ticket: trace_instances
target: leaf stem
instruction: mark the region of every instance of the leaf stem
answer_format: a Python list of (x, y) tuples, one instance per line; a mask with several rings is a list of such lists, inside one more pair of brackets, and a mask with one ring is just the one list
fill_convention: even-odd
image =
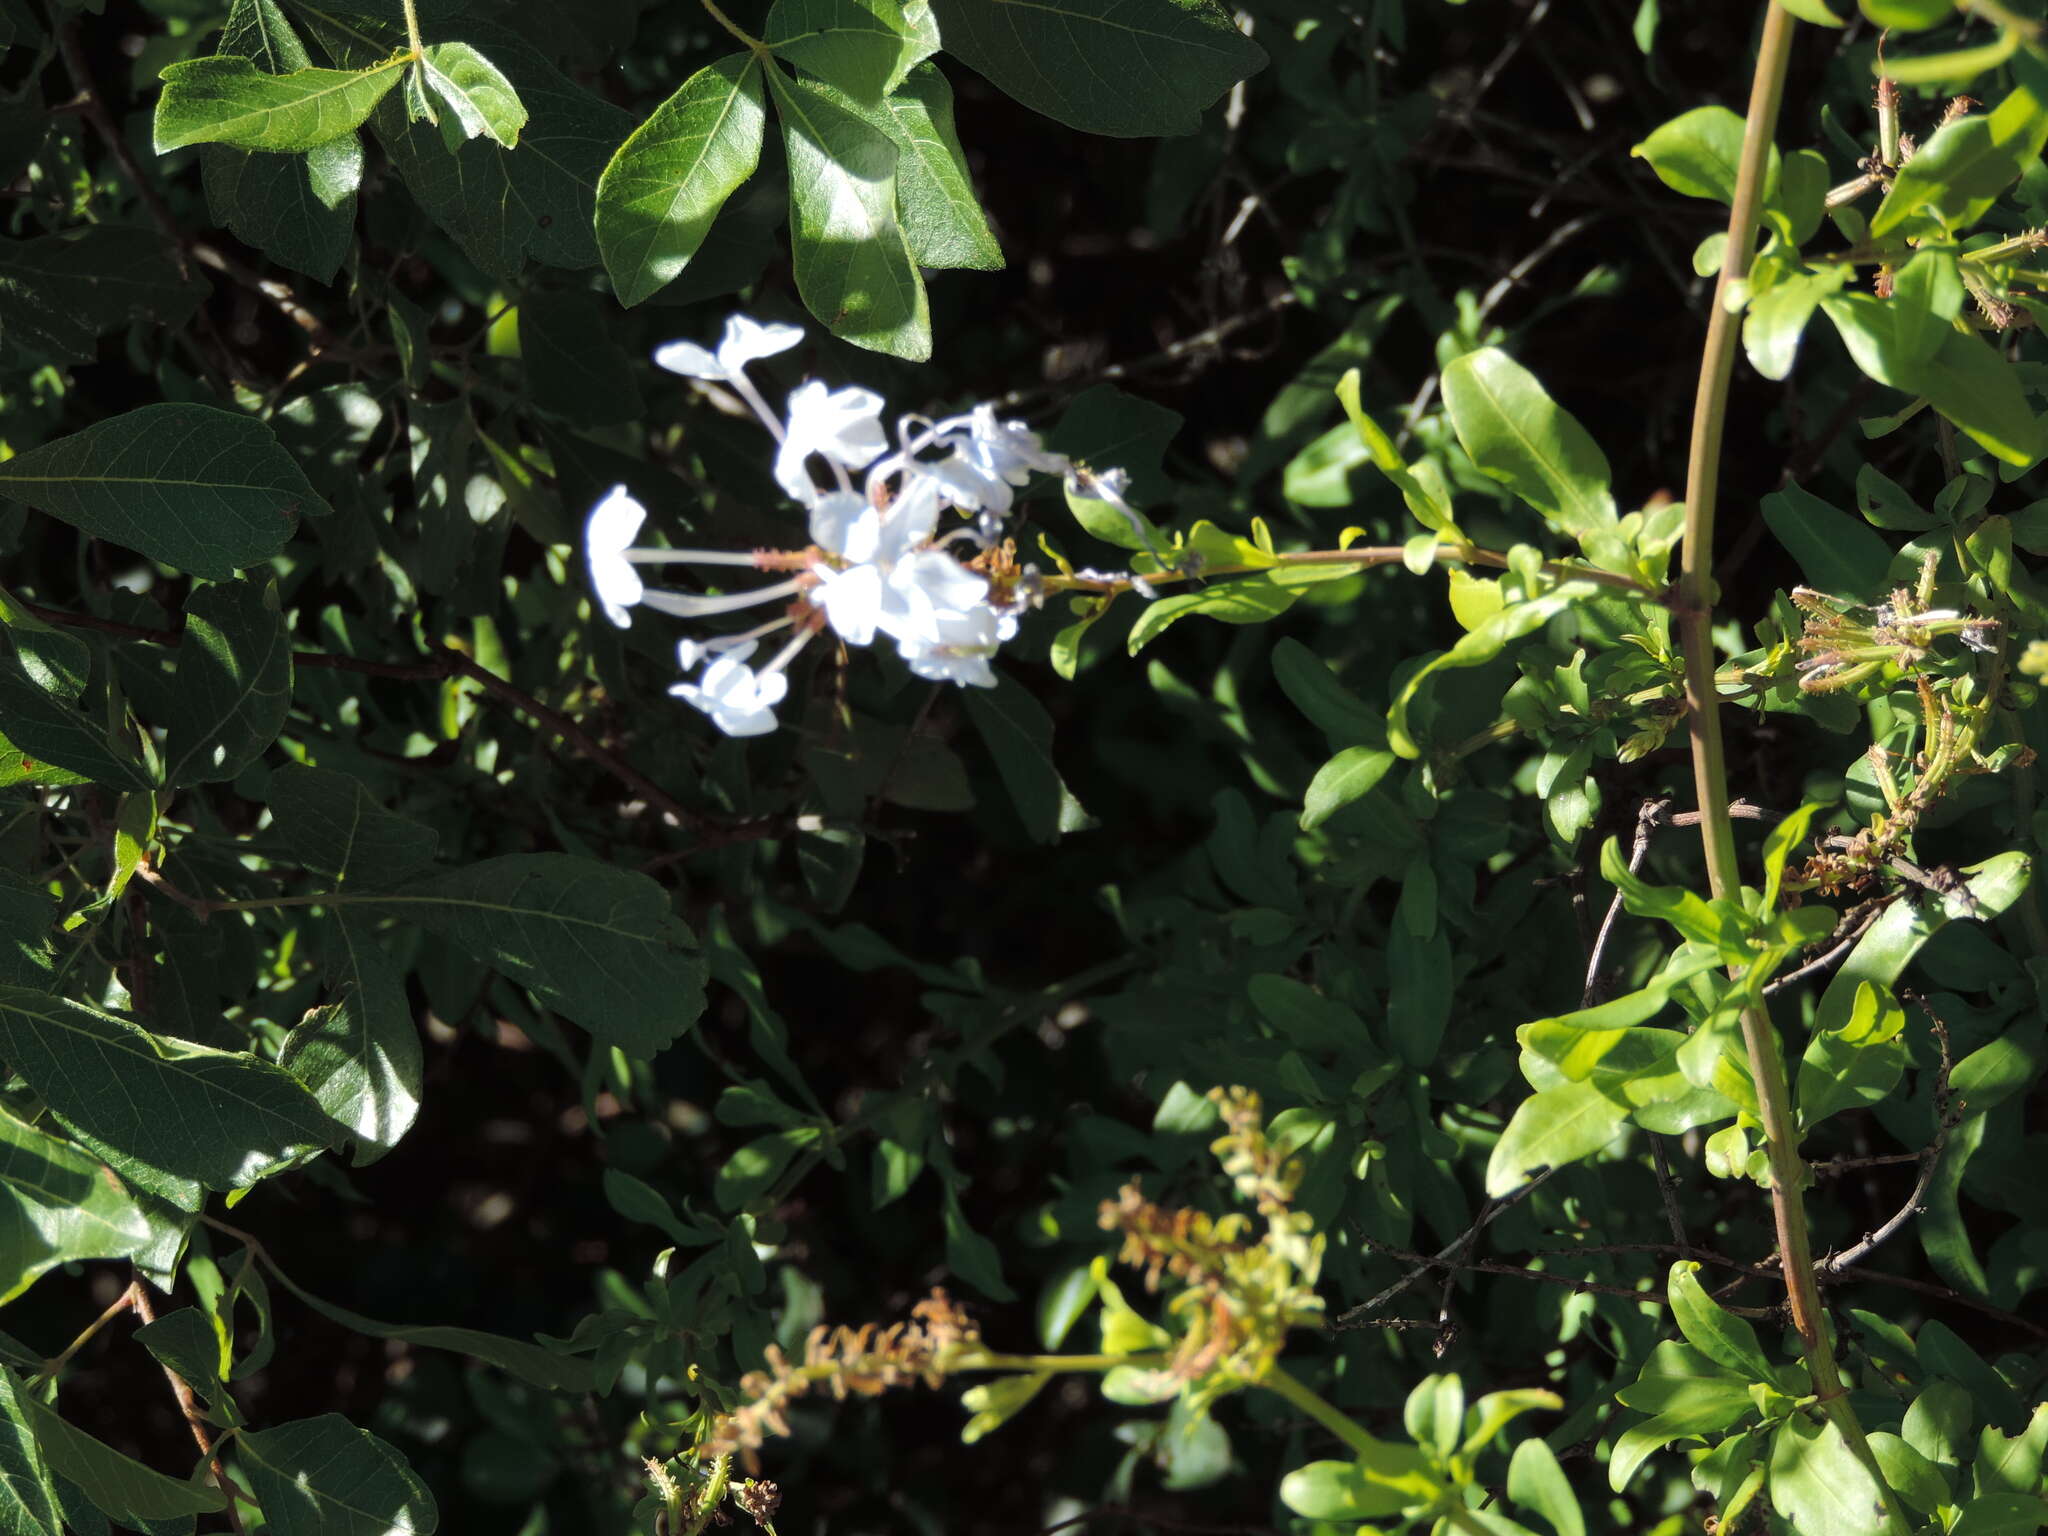
[[(1786, 79), (1795, 19), (1777, 0), (1767, 2), (1728, 223), (1726, 258), (1713, 296), (1695, 403), (1688, 466), (1684, 533), (1676, 610), (1684, 660), (1696, 798), (1711, 895), (1733, 897), (1740, 885), (1728, 800), (1712, 639), (1714, 525), (1719, 470), (1739, 319), (1725, 303), (1731, 285), (1746, 278), (1752, 260), (1768, 159)], [(1883, 1475), (1841, 1383), (1817, 1289), (1802, 1191), (1810, 1176), (1801, 1158), (1783, 1055), (1766, 1006), (1760, 999), (1742, 1012), (1742, 1032), (1766, 1141), (1775, 1225), (1793, 1324), (1821, 1406), (1882, 1492), (1891, 1536), (1907, 1536), (1913, 1525)]]
[[(1405, 545), (1280, 552), (1270, 565), (1210, 566), (1197, 571), (1164, 571), (1157, 574), (1136, 573), (1149, 587), (1163, 587), (1193, 580), (1257, 574), (1275, 570), (1337, 566), (1367, 567), (1403, 563), (1409, 556)], [(1663, 594), (1631, 576), (1566, 561), (1542, 561), (1542, 572), (1562, 580), (1586, 580), (1632, 596), (1661, 602)], [(1462, 543), (1443, 543), (1429, 555), (1434, 563), (1476, 565), (1508, 570), (1512, 564), (1507, 554)], [(1133, 579), (1060, 575), (1045, 578), (1047, 590), (1122, 591), (1134, 587)]]
[(716, 22), (750, 51), (760, 57), (766, 63), (771, 53), (767, 45), (747, 32), (732, 21), (714, 0), (701, 0), (703, 6)]
[(423, 58), (424, 47), (415, 0), (402, 0), (403, 13), (407, 34), (410, 56), (414, 61)]
[(1379, 1450), (1379, 1443), (1353, 1420), (1275, 1363), (1269, 1367), (1259, 1383), (1307, 1414), (1357, 1454), (1369, 1455)]

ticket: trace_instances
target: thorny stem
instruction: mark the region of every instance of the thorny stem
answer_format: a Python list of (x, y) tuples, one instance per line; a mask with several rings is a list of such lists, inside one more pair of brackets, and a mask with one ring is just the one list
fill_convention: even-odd
[[(1785, 83), (1795, 18), (1776, 0), (1766, 6), (1731, 209), (1724, 265), (1713, 296), (1693, 415), (1677, 616), (1685, 662), (1695, 788), (1711, 895), (1734, 897), (1740, 885), (1728, 799), (1711, 633), (1713, 536), (1718, 477), (1738, 320), (1725, 301), (1731, 285), (1747, 278), (1757, 233), (1764, 176)], [(1792, 1320), (1820, 1405), (1881, 1490), (1891, 1536), (1907, 1536), (1913, 1524), (1884, 1477), (1842, 1386), (1816, 1284), (1802, 1190), (1809, 1177), (1801, 1158), (1784, 1061), (1767, 1008), (1761, 1001), (1743, 1011), (1741, 1027), (1769, 1157), (1773, 1211)]]

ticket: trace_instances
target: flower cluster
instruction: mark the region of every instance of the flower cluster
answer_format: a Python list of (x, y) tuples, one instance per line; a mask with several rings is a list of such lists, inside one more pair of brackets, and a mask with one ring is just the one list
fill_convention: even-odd
[[(917, 676), (967, 686), (994, 687), (990, 657), (1016, 630), (1017, 616), (1035, 594), (1031, 571), (1018, 569), (1001, 532), (1017, 492), (1036, 473), (1070, 476), (1074, 467), (1019, 423), (999, 420), (989, 405), (939, 421), (904, 417), (893, 449), (882, 425), (882, 397), (859, 387), (832, 389), (813, 379), (794, 389), (778, 416), (747, 374), (747, 365), (797, 345), (801, 328), (733, 316), (715, 352), (685, 341), (662, 347), (654, 360), (676, 373), (727, 387), (755, 412), (776, 440), (774, 479), (808, 513), (809, 546), (799, 550), (720, 551), (635, 547), (646, 510), (619, 485), (590, 512), (584, 544), (593, 586), (607, 617), (623, 628), (634, 605), (685, 618), (711, 617), (770, 603), (783, 604), (781, 616), (742, 632), (679, 644), (683, 672), (703, 671), (669, 691), (702, 711), (730, 736), (755, 735), (774, 729), (776, 707), (787, 696), (787, 666), (810, 639), (827, 628), (847, 644), (865, 646), (885, 635)], [(747, 591), (710, 595), (648, 589), (638, 567), (665, 563), (737, 566), (786, 573), (785, 579)], [(751, 664), (761, 639), (786, 629), (790, 636), (763, 665)], [(942, 534), (941, 517), (950, 508), (966, 519)]]

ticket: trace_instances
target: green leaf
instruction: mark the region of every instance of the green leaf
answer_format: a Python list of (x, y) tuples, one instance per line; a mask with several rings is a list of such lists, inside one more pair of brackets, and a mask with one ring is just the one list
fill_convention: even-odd
[(159, 154), (194, 144), (219, 143), (247, 150), (303, 152), (356, 131), (398, 81), (409, 61), (400, 54), (361, 70), (306, 68), (286, 74), (265, 73), (252, 59), (230, 53), (169, 64), (160, 74), (164, 84), (154, 115), (154, 147)]
[(334, 770), (287, 763), (271, 776), (269, 793), (273, 832), (289, 861), (333, 880), (337, 886), (379, 888), (399, 884), (432, 862), (437, 839), (432, 829), (382, 808), (358, 779)]
[[(435, 127), (410, 119), (395, 95), (381, 103), (370, 124), (418, 204), (486, 274), (505, 282), (520, 280), (527, 259), (570, 270), (598, 265), (600, 257), (593, 229), (596, 189), (603, 167), (633, 126), (630, 116), (572, 81), (532, 47), (495, 36), (489, 41), (493, 59), (530, 113), (517, 150), (509, 151), (488, 138), (467, 139), (452, 147)], [(364, 63), (371, 51), (358, 34), (310, 19), (308, 24), (331, 53)]]
[(1824, 0), (1776, 0), (1783, 8), (1796, 17), (1811, 24), (1829, 28), (1842, 28), (1846, 23), (1829, 9)]
[(1644, 158), (1666, 186), (1685, 195), (1732, 204), (1743, 131), (1743, 118), (1724, 106), (1706, 106), (1693, 109), (1659, 126), (1631, 150), (1631, 155)]
[(1922, 30), (1936, 25), (1956, 14), (1955, 0), (1859, 0), (1859, 6), (1865, 16), (1877, 27), (1906, 31)]
[(1036, 842), (1052, 843), (1062, 834), (1093, 824), (1058, 772), (1052, 756), (1052, 720), (1035, 698), (1011, 678), (1001, 675), (994, 690), (964, 689), (961, 700), (987, 747), (1028, 835)]
[(1848, 1447), (1833, 1420), (1822, 1424), (1797, 1413), (1781, 1423), (1771, 1439), (1767, 1485), (1770, 1501), (1802, 1536), (1864, 1536), (1887, 1525), (1882, 1495), (1869, 1470)]
[(1954, 1524), (1949, 1529), (1948, 1536), (2033, 1536), (2048, 1524), (2048, 1500), (2038, 1496), (2001, 1492), (1980, 1494), (1963, 1506)]
[(704, 1007), (704, 972), (694, 939), (672, 910), (667, 892), (646, 876), (565, 854), (522, 854), (495, 858), (412, 883), (391, 895), (357, 898), (447, 937), (478, 960), (493, 966), (608, 1045), (648, 1060), (679, 1038), (697, 1019)]
[(1885, 589), (1892, 552), (1890, 545), (1860, 519), (1848, 515), (1791, 483), (1782, 490), (1763, 497), (1762, 510), (1766, 523), (1782, 545), (1791, 553), (1810, 586), (1827, 594), (1853, 600), (1870, 599)]
[(328, 985), (342, 994), (335, 1002), (309, 1011), (281, 1046), (277, 1063), (306, 1087), (323, 1111), (355, 1136), (355, 1165), (369, 1164), (392, 1149), (418, 1116), (423, 1074), (422, 1049), (400, 975), (362, 918), (344, 907), (322, 927)]
[(1567, 582), (1543, 595), (1499, 609), (1459, 639), (1449, 651), (1439, 653), (1411, 672), (1388, 712), (1387, 739), (1392, 750), (1404, 758), (1421, 758), (1424, 746), (1410, 730), (1410, 713), (1414, 702), (1438, 672), (1480, 666), (1502, 653), (1510, 643), (1531, 633), (1596, 590), (1590, 582)]
[(1487, 1194), (1497, 1198), (1513, 1192), (1542, 1167), (1560, 1167), (1596, 1153), (1613, 1140), (1628, 1120), (1628, 1110), (1590, 1082), (1574, 1082), (1535, 1093), (1519, 1105), (1489, 1158), (1486, 1181)]
[(115, 225), (99, 225), (25, 240), (0, 239), (0, 357), (13, 363), (45, 361), (59, 365), (90, 363), (95, 357), (98, 339), (137, 321), (154, 321), (171, 329), (185, 324), (206, 294), (204, 281), (180, 273), (172, 247), (154, 231)]
[(1995, 1425), (1986, 1425), (1980, 1435), (1975, 1470), (1979, 1489), (2027, 1494), (2040, 1487), (2044, 1454), (2048, 1452), (2048, 1402), (2036, 1404), (2022, 1433), (2008, 1436)]
[[(1140, 501), (1172, 495), (1172, 484), (1161, 472), (1162, 459), (1184, 421), (1180, 413), (1106, 383), (1094, 385), (1073, 398), (1046, 436), (1047, 447), (1080, 463), (1102, 469), (1117, 467), (1131, 476), (1126, 499)], [(1089, 533), (1121, 548), (1142, 552), (1147, 546), (1121, 514), (1100, 499), (1068, 493), (1068, 507)], [(1163, 551), (1170, 541), (1145, 519), (1155, 546)]]
[(775, 98), (789, 164), (791, 200), (790, 223), (796, 281), (807, 308), (843, 341), (915, 362), (931, 354), (930, 318), (925, 291), (896, 212), (896, 147), (889, 138), (848, 107), (835, 102), (825, 87), (787, 77), (771, 70), (767, 80)]
[(427, 87), (449, 107), (466, 139), (487, 138), (508, 149), (515, 147), (528, 115), (513, 85), (491, 61), (468, 44), (456, 42), (431, 45), (423, 49), (420, 65)]
[(1299, 824), (1304, 831), (1313, 830), (1342, 808), (1371, 791), (1396, 760), (1392, 753), (1381, 748), (1358, 746), (1341, 751), (1318, 770), (1304, 796), (1304, 805)]
[(585, 290), (542, 289), (531, 292), (518, 309), (519, 338), (534, 404), (580, 428), (608, 426), (641, 419), (645, 413), (632, 360), (611, 336), (607, 322), (608, 305), (598, 294)]
[(1441, 1490), (1424, 1452), (1417, 1447), (1374, 1440), (1354, 1461), (1323, 1460), (1309, 1463), (1284, 1476), (1279, 1489), (1280, 1500), (1294, 1513), (1312, 1519), (1347, 1521), (1391, 1516), (1411, 1506), (1431, 1501)]
[(1867, 1437), (1880, 1472), (1889, 1486), (1895, 1489), (1908, 1504), (1924, 1515), (1934, 1515), (1940, 1506), (1953, 1502), (1953, 1496), (1939, 1468), (1911, 1445), (1897, 1435), (1886, 1432), (1874, 1432)]
[(1802, 1134), (1832, 1114), (1881, 1102), (1894, 1091), (1908, 1063), (1902, 1032), (1906, 1014), (1886, 987), (1866, 980), (1858, 985), (1850, 1019), (1838, 1028), (1814, 1031), (1798, 1067), (1795, 1095), (1798, 1123)]
[(1623, 896), (1625, 907), (1631, 914), (1667, 922), (1687, 941), (1715, 949), (1728, 964), (1740, 963), (1748, 956), (1738, 929), (1724, 904), (1710, 902), (1682, 887), (1654, 886), (1631, 872), (1620, 854), (1618, 839), (1609, 838), (1602, 848), (1600, 862), (1601, 876)]
[(329, 510), (267, 425), (247, 416), (197, 404), (163, 403), (138, 408), (0, 462), (0, 496), (34, 506), (85, 531), (197, 576), (226, 581), (240, 567), (267, 560), (291, 538), (299, 512), (322, 516)]
[(975, 193), (955, 125), (952, 87), (934, 64), (920, 62), (884, 102), (886, 130), (897, 146), (897, 207), (911, 253), (920, 266), (938, 269), (999, 270), (1005, 259)]
[(696, 72), (620, 145), (603, 171), (596, 192), (595, 232), (604, 264), (622, 305), (634, 306), (677, 277), (700, 248), (725, 200), (756, 171), (766, 130), (762, 68), (756, 55), (745, 52), (724, 57)]
[[(287, 155), (209, 145), (201, 152), (202, 177), (210, 218), (273, 259), (323, 283), (330, 282), (344, 259), (352, 236), (357, 195), (365, 158), (360, 137), (350, 133), (322, 144), (302, 155)], [(274, 0), (234, 0), (215, 53), (249, 58), (268, 74), (283, 75), (311, 67), (311, 58)]]
[(274, 582), (237, 581), (204, 586), (189, 597), (165, 750), (165, 782), (170, 785), (228, 781), (236, 777), (274, 741), (284, 725), (291, 703), (292, 653)]
[(435, 1500), (399, 1452), (378, 1437), (331, 1413), (262, 1430), (242, 1430), (236, 1441), (236, 1464), (265, 1513), (266, 1529), (280, 1536), (428, 1536), (439, 1524)]
[(1015, 1300), (1015, 1293), (1002, 1278), (1001, 1254), (996, 1245), (971, 1227), (961, 1206), (956, 1188), (948, 1182), (942, 1195), (946, 1263), (949, 1269), (993, 1301), (1006, 1302)]
[(144, 1521), (171, 1520), (225, 1508), (226, 1498), (208, 1484), (175, 1480), (154, 1471), (71, 1425), (50, 1407), (16, 1388), (12, 1394), (22, 1420), (33, 1433), (49, 1469), (75, 1482), (97, 1508), (117, 1522), (133, 1527)]
[(2025, 86), (2012, 92), (1989, 115), (1964, 115), (1942, 125), (1898, 172), (1887, 195), (1871, 218), (1870, 238), (1881, 239), (1914, 214), (1924, 212), (1936, 218), (1953, 234), (1974, 225), (2000, 196), (2040, 155), (2048, 136), (2048, 108)]
[(231, 1366), (231, 1351), (215, 1327), (214, 1319), (197, 1307), (184, 1307), (164, 1315), (136, 1330), (135, 1337), (159, 1362), (185, 1382), (206, 1402), (216, 1422), (237, 1423), (240, 1415), (223, 1379)]
[(1751, 300), (1743, 319), (1742, 338), (1748, 360), (1761, 376), (1780, 381), (1790, 375), (1803, 332), (1822, 299), (1838, 290), (1849, 276), (1842, 267), (1834, 266), (1818, 273), (1798, 273), (1782, 280)]
[(65, 1529), (57, 1490), (34, 1429), (24, 1398), (12, 1371), (0, 1370), (0, 1527), (10, 1536), (60, 1536)]
[(1163, 597), (1146, 604), (1126, 641), (1129, 654), (1134, 655), (1181, 618), (1197, 615), (1228, 624), (1255, 624), (1265, 622), (1286, 611), (1301, 595), (1299, 588), (1283, 585), (1262, 573), (1229, 578), (1198, 589)]
[(33, 679), (38, 675), (62, 687), (41, 665), (33, 669), (20, 651), (17, 631), (0, 641), (0, 720), (4, 720), (8, 736), (0, 740), (10, 752), (0, 752), (0, 779), (8, 783), (94, 782), (124, 791), (154, 788), (153, 774), (135, 758), (126, 742), (114, 739), (100, 723)]
[(932, 0), (946, 50), (1026, 106), (1082, 132), (1133, 138), (1194, 133), (1200, 113), (1235, 83), (1263, 67), (1265, 52), (1244, 36), (1214, 0), (1064, 0), (1056, 6), (1022, 0)]
[(1507, 1492), (1510, 1499), (1542, 1516), (1557, 1536), (1586, 1536), (1584, 1518), (1576, 1496), (1552, 1449), (1541, 1439), (1532, 1437), (1517, 1445), (1509, 1465)]
[(819, 1139), (816, 1127), (801, 1127), (791, 1130), (777, 1131), (742, 1144), (720, 1168), (714, 1180), (714, 1195), (720, 1210), (733, 1211), (740, 1209), (771, 1188), (799, 1153)]
[(1290, 701), (1322, 732), (1331, 746), (1341, 749), (1355, 745), (1383, 746), (1387, 743), (1384, 716), (1368, 706), (1336, 677), (1329, 665), (1299, 641), (1285, 636), (1272, 648), (1273, 675)]
[(1247, 993), (1255, 1008), (1283, 1039), (1305, 1050), (1354, 1052), (1371, 1046), (1371, 1039), (1364, 1023), (1355, 1010), (1291, 978), (1271, 973), (1253, 975), (1247, 984)]
[(300, 1084), (278, 1067), (249, 1054), (220, 1051), (155, 1035), (122, 1018), (41, 992), (0, 985), (0, 1054), (23, 1075), (51, 1108), (109, 1146), (163, 1170), (219, 1190), (241, 1188), (332, 1143), (336, 1130)]
[(973, 1444), (999, 1427), (1028, 1404), (1051, 1378), (1051, 1372), (1037, 1372), (1032, 1374), (1005, 1376), (970, 1388), (961, 1395), (961, 1404), (971, 1415), (961, 1434), (962, 1444)]
[(1609, 489), (1611, 474), (1606, 456), (1578, 421), (1558, 407), (1532, 375), (1501, 350), (1484, 347), (1453, 360), (1441, 374), (1444, 400), (1460, 442), (1480, 470), (1504, 484), (1562, 531), (1580, 540), (1616, 524), (1616, 510)]
[(877, 102), (900, 86), (911, 69), (938, 49), (940, 39), (928, 5), (900, 0), (774, 0), (764, 25), (762, 40), (778, 54), (824, 82), (862, 101)]
[(124, 1187), (98, 1160), (0, 1110), (0, 1304), (13, 1300), (51, 1267), (76, 1260), (122, 1258), (140, 1252), (152, 1239), (149, 1224)]
[(1756, 1383), (1776, 1384), (1776, 1370), (1762, 1352), (1750, 1323), (1725, 1311), (1707, 1295), (1697, 1279), (1698, 1262), (1680, 1260), (1670, 1267), (1667, 1291), (1672, 1314), (1687, 1342), (1705, 1358)]

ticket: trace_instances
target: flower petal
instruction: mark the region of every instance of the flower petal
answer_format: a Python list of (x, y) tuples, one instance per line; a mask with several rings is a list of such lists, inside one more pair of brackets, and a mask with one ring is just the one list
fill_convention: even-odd
[(717, 350), (717, 362), (729, 373), (737, 372), (750, 362), (785, 351), (799, 344), (804, 334), (800, 326), (779, 323), (763, 324), (745, 315), (735, 314), (728, 319), (723, 337)]
[(654, 360), (660, 367), (688, 377), (716, 381), (727, 380), (730, 376), (729, 370), (708, 350), (694, 343), (680, 340), (661, 346), (654, 354)]

